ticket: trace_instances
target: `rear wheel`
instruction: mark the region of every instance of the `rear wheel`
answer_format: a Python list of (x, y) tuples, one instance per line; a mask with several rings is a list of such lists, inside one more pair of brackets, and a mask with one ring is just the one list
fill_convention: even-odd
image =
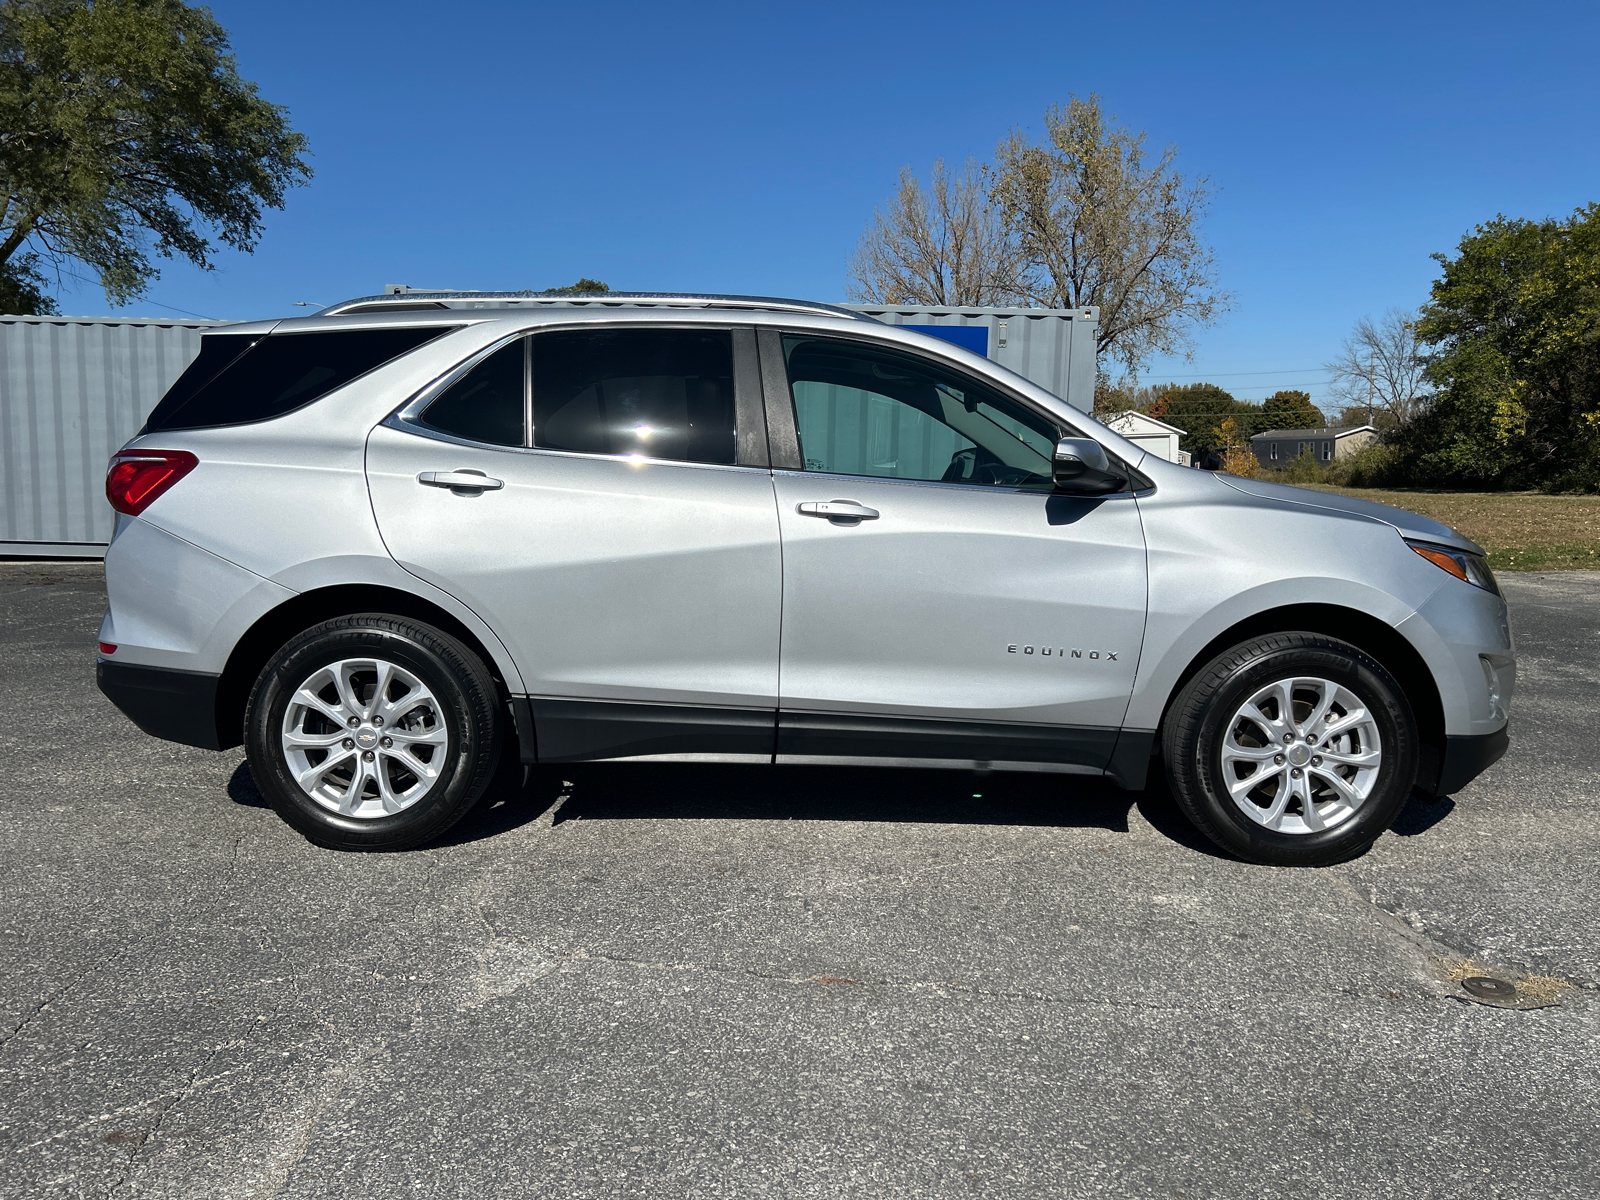
[(438, 837), (470, 810), (493, 777), (502, 733), (494, 681), (481, 661), (458, 640), (430, 626), (395, 616), (360, 614), (324, 622), (292, 639), (266, 664), (253, 689), (246, 715), (247, 752), (258, 786), (280, 816), (317, 844), (347, 850), (392, 850), (408, 848)]
[(1251, 861), (1284, 865), (1319, 865), (1341, 861), (1362, 852), (1394, 821), (1408, 797), (1415, 776), (1418, 740), (1413, 715), (1399, 685), (1381, 664), (1350, 643), (1315, 633), (1280, 633), (1251, 640), (1220, 655), (1190, 680), (1171, 707), (1163, 729), (1163, 751), (1177, 802), (1199, 829), (1224, 848)]

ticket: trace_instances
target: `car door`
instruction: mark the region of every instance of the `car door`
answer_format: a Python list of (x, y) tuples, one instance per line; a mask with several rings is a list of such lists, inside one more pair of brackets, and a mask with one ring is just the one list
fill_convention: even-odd
[(773, 746), (781, 585), (778, 527), (767, 459), (752, 329), (647, 326), (591, 324), (512, 337), (489, 348), (371, 432), (366, 466), (374, 510), (388, 549), (403, 567), (470, 606), (502, 639), (525, 680), (541, 761), (711, 753), (769, 759)]
[(1050, 474), (1055, 440), (1074, 431), (994, 387), (935, 360), (867, 340), (762, 331), (761, 348), (784, 559), (778, 752), (782, 758), (822, 756), (1061, 764), (1091, 771), (1107, 766), (1128, 703), (1145, 626), (1146, 548), (1133, 495), (1084, 498), (1054, 492)]

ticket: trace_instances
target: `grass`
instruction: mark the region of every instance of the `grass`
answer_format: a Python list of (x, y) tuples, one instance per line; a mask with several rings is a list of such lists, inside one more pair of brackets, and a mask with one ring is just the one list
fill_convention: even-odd
[(1327, 485), (1308, 485), (1320, 490), (1396, 506), (1439, 520), (1486, 548), (1492, 570), (1506, 571), (1600, 570), (1600, 496), (1545, 495), (1533, 492), (1479, 493), (1332, 487)]

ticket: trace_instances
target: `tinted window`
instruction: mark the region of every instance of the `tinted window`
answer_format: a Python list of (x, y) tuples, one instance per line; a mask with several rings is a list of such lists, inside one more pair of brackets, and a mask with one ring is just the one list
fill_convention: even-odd
[(1047, 489), (1053, 487), (1051, 457), (1061, 432), (1054, 423), (968, 377), (919, 358), (840, 339), (785, 337), (784, 343), (805, 470), (876, 477)]
[[(432, 327), (275, 334), (254, 339), (244, 335), (204, 334), (200, 356), (152, 411), (144, 431), (211, 427), (265, 420), (307, 405), (353, 379), (447, 331), (448, 327)], [(214, 349), (207, 345), (215, 340), (224, 344)]]
[(736, 447), (730, 333), (723, 331), (641, 329), (553, 332), (533, 338), (534, 445), (545, 448), (613, 455), (636, 455), (707, 463), (734, 464)]
[(209, 333), (202, 335), (200, 351), (197, 357), (167, 391), (152, 413), (145, 428), (149, 430), (169, 428), (166, 419), (179, 410), (224, 369), (264, 336), (260, 334), (240, 334)]
[(520, 338), (490, 355), (428, 405), (421, 415), (422, 423), (446, 433), (477, 442), (513, 446), (524, 445), (525, 368), (525, 341)]

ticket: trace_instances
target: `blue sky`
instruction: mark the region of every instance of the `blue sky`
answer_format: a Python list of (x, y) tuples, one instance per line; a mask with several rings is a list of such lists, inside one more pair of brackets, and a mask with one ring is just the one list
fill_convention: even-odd
[[(1600, 198), (1599, 5), (1327, 5), (626, 4), (219, 3), (211, 6), (232, 37), (241, 70), (309, 136), (316, 178), (271, 215), (255, 255), (223, 253), (210, 274), (173, 261), (132, 313), (252, 318), (296, 313), (295, 300), (329, 303), (400, 282), (423, 286), (510, 288), (556, 286), (587, 274), (619, 287), (843, 298), (848, 258), (873, 208), (889, 195), (903, 162), (924, 174), (934, 158), (986, 157), (1013, 125), (1038, 136), (1045, 107), (1090, 92), (1157, 147), (1175, 142), (1181, 171), (1209, 177), (1216, 193), (1205, 230), (1235, 309), (1196, 337), (1195, 360), (1154, 362), (1144, 379), (1211, 379), (1252, 400), (1286, 385), (1321, 393), (1322, 367), (1358, 317), (1422, 302), (1437, 268), (1428, 258), (1495, 213), (1542, 218)], [(60, 302), (67, 313), (106, 313), (103, 293), (69, 281)]]

